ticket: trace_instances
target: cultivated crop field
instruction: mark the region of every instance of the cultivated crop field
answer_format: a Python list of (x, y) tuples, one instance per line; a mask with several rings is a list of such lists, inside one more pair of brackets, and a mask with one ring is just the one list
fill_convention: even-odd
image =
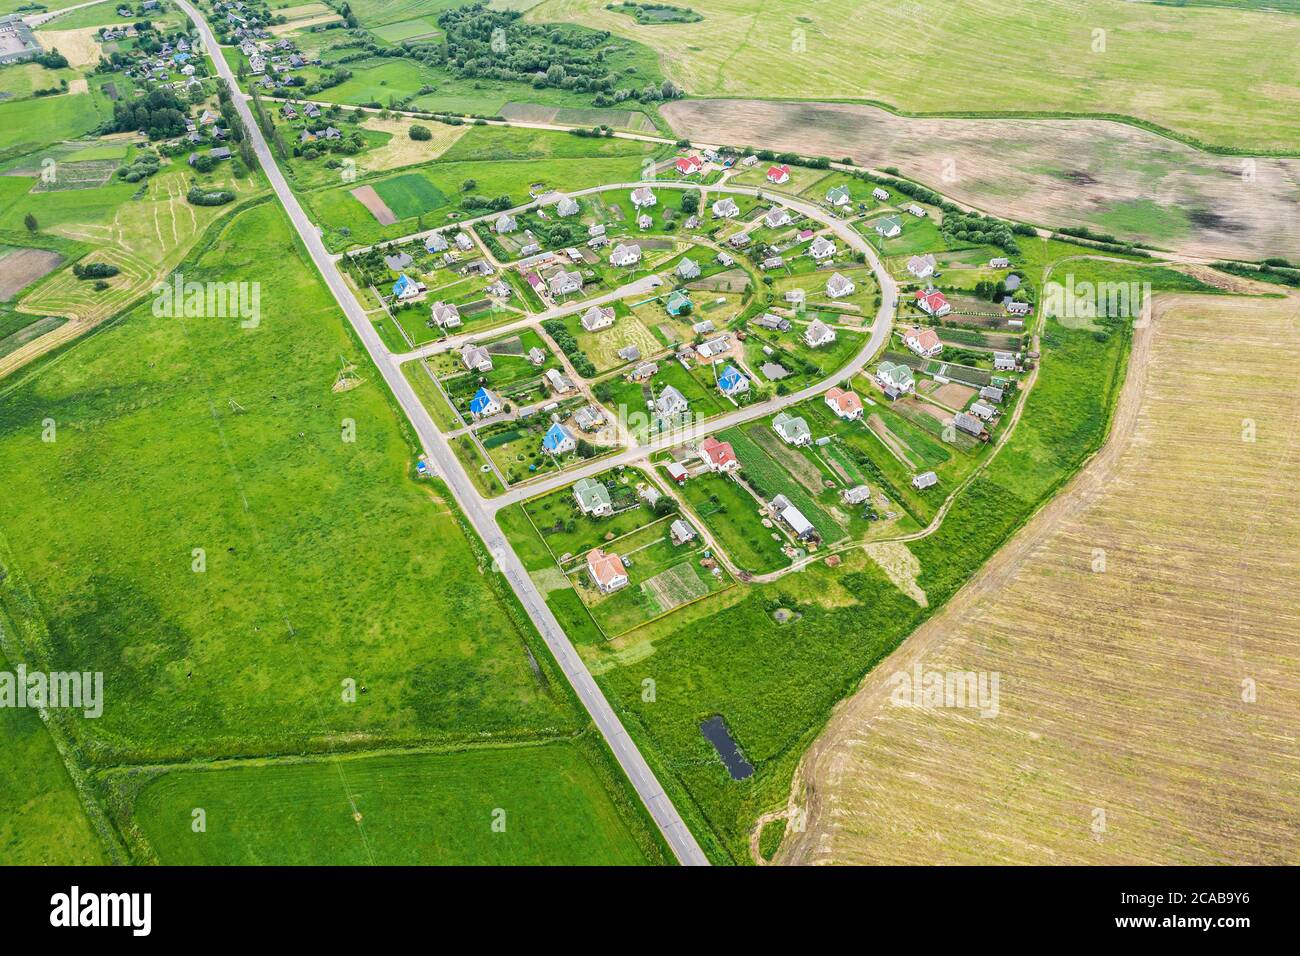
[[(1293, 51), (1300, 43), (1300, 19), (1255, 11), (1113, 3), (1108, 0), (1048, 0), (1014, 11), (992, 0), (970, 0), (956, 8), (942, 0), (887, 0), (872, 5), (870, 27), (846, 29), (862, 11), (856, 0), (832, 0), (812, 6), (794, 1), (704, 0), (691, 6), (705, 17), (703, 22), (647, 28), (606, 7), (603, 0), (548, 0), (527, 14), (535, 22), (566, 20), (638, 39), (660, 51), (668, 75), (696, 95), (878, 100), (907, 111), (1025, 111), (1130, 115), (1217, 144), (1268, 149), (1300, 147), (1300, 133), (1292, 120), (1300, 94)], [(1104, 52), (1096, 51), (1095, 29), (1105, 30)]]
[(901, 173), (992, 214), (1050, 226), (1081, 226), (1191, 253), (1251, 258), (1300, 255), (1300, 231), (1293, 226), (1300, 213), (1296, 198), (1300, 183), (1292, 160), (1215, 155), (1136, 127), (1097, 120), (1004, 120), (900, 117), (874, 106), (842, 103), (786, 103), (751, 100), (683, 100), (664, 105), (661, 112), (679, 135), (742, 144), (754, 142), (836, 158), (847, 156), (866, 166), (898, 168)]
[[(807, 831), (791, 838), (779, 858), (782, 862), (1166, 864), (1288, 863), (1300, 849), (1293, 823), (1300, 811), (1296, 788), (1277, 784), (1294, 776), (1293, 736), (1300, 702), (1288, 678), (1297, 657), (1300, 521), (1290, 503), (1300, 492), (1295, 425), (1300, 406), (1289, 354), (1274, 345), (1299, 327), (1297, 301), (1162, 296), (1152, 328), (1140, 332), (1111, 441), (1083, 473), (1022, 530), (942, 613), (920, 628), (835, 716), (806, 759), (804, 773), (813, 797)], [(1000, 714), (983, 720), (967, 710), (903, 708), (890, 704), (890, 676), (919, 664), (929, 669), (1000, 672)]]

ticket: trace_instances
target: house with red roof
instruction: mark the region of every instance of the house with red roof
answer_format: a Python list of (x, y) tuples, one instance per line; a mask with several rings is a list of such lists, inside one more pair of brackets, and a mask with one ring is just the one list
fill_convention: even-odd
[(684, 157), (679, 157), (675, 163), (675, 167), (678, 173), (684, 176), (688, 176), (698, 173), (702, 170), (704, 164), (702, 159), (697, 154)]
[(845, 390), (838, 387), (833, 387), (825, 394), (825, 402), (840, 418), (850, 421), (860, 419), (864, 410), (862, 401), (854, 392)]
[(740, 463), (730, 443), (720, 441), (711, 436), (701, 442), (699, 452), (712, 472), (726, 474), (734, 472), (740, 468)]
[(791, 171), (788, 165), (783, 164), (771, 166), (765, 175), (769, 182), (779, 185), (788, 182), (790, 178)]
[(919, 308), (926, 313), (936, 317), (944, 315), (951, 311), (951, 307), (943, 294), (937, 290), (916, 290), (916, 302)]
[(935, 357), (941, 353), (943, 348), (936, 331), (931, 328), (919, 329), (914, 327), (905, 329), (903, 333), (904, 344), (917, 355), (927, 358)]
[(630, 581), (621, 557), (615, 553), (596, 548), (589, 552), (587, 562), (588, 571), (594, 583), (601, 592), (607, 594), (626, 586)]

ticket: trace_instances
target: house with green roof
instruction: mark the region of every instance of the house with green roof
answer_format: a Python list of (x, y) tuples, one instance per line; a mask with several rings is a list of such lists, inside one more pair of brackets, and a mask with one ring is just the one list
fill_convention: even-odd
[(887, 396), (892, 399), (913, 391), (915, 386), (912, 370), (906, 365), (886, 361), (881, 363), (876, 372), (876, 380)]
[(851, 205), (852, 201), (850, 193), (846, 186), (842, 185), (838, 185), (830, 189), (826, 195), (826, 202), (831, 205), (837, 207), (847, 207)]
[(609, 492), (604, 484), (590, 478), (585, 478), (578, 481), (573, 487), (574, 495), (579, 508), (585, 515), (596, 517), (612, 516), (612, 505)]
[(686, 293), (680, 290), (676, 290), (669, 295), (665, 306), (669, 314), (673, 316), (678, 316), (690, 313), (692, 306), (690, 298)]
[(797, 446), (808, 445), (811, 441), (811, 432), (805, 418), (792, 416), (785, 412), (781, 412), (773, 419), (772, 426), (779, 436), (789, 445)]

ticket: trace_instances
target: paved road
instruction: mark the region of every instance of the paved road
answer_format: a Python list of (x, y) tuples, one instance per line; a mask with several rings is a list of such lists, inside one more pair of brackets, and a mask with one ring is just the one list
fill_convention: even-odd
[[(290, 190), (246, 101), (237, 95), (233, 98), (264, 171), (324, 280), (418, 434), (426, 455), (446, 482), (463, 513), (480, 536), (546, 642), (562, 670), (680, 862), (685, 865), (708, 865), (708, 860), (600, 690), (487, 509), (443, 437), (381, 340), (324, 246), (317, 231)], [(220, 76), (236, 91), (239, 86), (207, 22), (187, 0), (176, 1), (193, 21)]]

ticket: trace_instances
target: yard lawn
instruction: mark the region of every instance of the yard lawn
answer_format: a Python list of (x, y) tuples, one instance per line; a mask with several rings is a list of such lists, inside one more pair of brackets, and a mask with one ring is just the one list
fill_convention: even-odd
[(687, 480), (681, 487), (681, 493), (735, 564), (741, 568), (756, 573), (770, 572), (789, 565), (789, 560), (781, 549), (786, 539), (774, 528), (765, 527), (758, 502), (734, 480), (707, 472)]
[[(828, 345), (815, 348), (808, 346), (803, 337), (806, 326), (795, 321), (790, 331), (782, 333), (758, 328), (750, 324), (747, 329), (749, 336), (744, 344), (746, 361), (756, 372), (764, 362), (775, 362), (792, 374), (781, 381), (787, 391), (796, 390), (803, 385), (827, 378), (848, 363), (867, 341), (866, 334), (837, 328), (835, 340)], [(820, 314), (823, 321), (838, 321), (838, 316)], [(774, 353), (771, 357), (762, 351), (764, 346), (772, 348)]]
[(574, 336), (580, 349), (587, 355), (599, 373), (628, 364), (617, 352), (628, 345), (636, 345), (643, 358), (663, 349), (663, 345), (648, 327), (621, 302), (615, 304), (617, 316), (614, 324), (608, 328), (589, 333), (582, 327), (580, 313), (564, 318), (564, 325)]
[(653, 395), (658, 396), (666, 386), (672, 385), (678, 389), (686, 400), (692, 414), (706, 419), (725, 411), (720, 395), (710, 381), (707, 387), (696, 374), (696, 370), (687, 371), (672, 357), (659, 362), (659, 371), (649, 383), (631, 382), (620, 375), (608, 381), (613, 396), (603, 404), (617, 415), (621, 414), (626, 418), (629, 430), (641, 441), (646, 440), (657, 428), (645, 397), (645, 389), (653, 387)]
[[(836, 174), (831, 171), (795, 165), (790, 165), (790, 179), (785, 184), (775, 185), (766, 179), (767, 170), (772, 166), (779, 165), (779, 161), (766, 161), (760, 160), (757, 166), (747, 169), (732, 176), (728, 183), (740, 186), (759, 187), (766, 192), (796, 195), (806, 194), (810, 196), (818, 189), (823, 181)], [(823, 195), (816, 198), (824, 198), (824, 189)]]
[(765, 429), (770, 432), (770, 422), (762, 421), (751, 425), (728, 429), (719, 435), (719, 439), (731, 443), (741, 463), (741, 476), (767, 503), (778, 495), (784, 495), (812, 524), (826, 544), (832, 544), (844, 537), (845, 529), (815, 502), (813, 495), (790, 473), (788, 469), (769, 454), (751, 436), (750, 429)]
[(401, 366), (403, 372), (438, 428), (444, 432), (453, 431), (465, 426), (455, 414), (441, 392), (437, 388), (423, 361), (411, 361)]
[(627, 561), (628, 585), (607, 596), (584, 583), (589, 578), (584, 560), (569, 576), (577, 582), (576, 590), (586, 603), (593, 618), (608, 637), (615, 638), (679, 606), (730, 586), (732, 581), (724, 571), (716, 574), (698, 564), (704, 549), (699, 540), (683, 545), (673, 545), (670, 536), (671, 518), (664, 518), (608, 546)]
[(621, 469), (603, 473), (595, 478), (610, 489), (612, 505), (616, 513), (609, 517), (597, 518), (582, 514), (578, 508), (571, 486), (525, 502), (523, 508), (556, 562), (567, 553), (578, 559), (592, 548), (602, 545), (611, 534), (617, 538), (639, 529), (656, 520), (654, 513), (635, 493), (635, 485), (648, 479), (637, 469)]
[[(206, 769), (181, 769), (158, 773), (140, 788), (131, 814), (163, 865), (639, 865), (666, 862), (640, 821), (620, 803), (626, 799), (596, 741), (584, 739), (443, 753), (351, 755), (320, 760), (228, 765)], [(193, 807), (206, 811), (206, 831), (196, 834), (191, 829)]]
[(453, 451), (481, 493), (491, 498), (504, 492), (504, 488), (472, 437), (468, 435), (461, 435), (451, 440)]

